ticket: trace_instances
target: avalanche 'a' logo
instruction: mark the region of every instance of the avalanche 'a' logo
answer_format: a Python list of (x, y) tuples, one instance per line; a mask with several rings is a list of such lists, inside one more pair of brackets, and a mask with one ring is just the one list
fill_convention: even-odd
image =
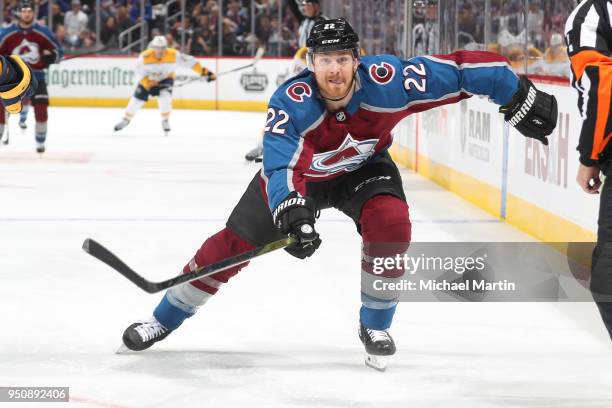
[(393, 78), (395, 74), (395, 70), (393, 66), (383, 61), (380, 65), (372, 64), (369, 68), (369, 72), (370, 76), (373, 80), (379, 84), (384, 85), (390, 82)]
[(36, 64), (40, 59), (40, 54), (39, 47), (37, 43), (28, 41), (24, 38), (20, 44), (14, 49), (12, 53), (18, 55), (26, 62), (32, 64)]
[(371, 139), (360, 141), (354, 140), (349, 133), (344, 141), (336, 150), (332, 151), (315, 154), (313, 157), (309, 172), (305, 175), (312, 177), (325, 177), (342, 171), (349, 172), (361, 167), (374, 153), (378, 139)]
[(288, 97), (292, 100), (296, 102), (303, 102), (305, 97), (310, 97), (312, 94), (312, 89), (307, 83), (303, 82), (296, 82), (291, 85), (286, 89), (286, 93)]

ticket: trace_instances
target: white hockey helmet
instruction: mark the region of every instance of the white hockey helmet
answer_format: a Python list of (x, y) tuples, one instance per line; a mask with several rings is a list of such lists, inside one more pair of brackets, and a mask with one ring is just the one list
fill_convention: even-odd
[(168, 47), (168, 43), (164, 35), (158, 35), (153, 38), (153, 39), (150, 44), (151, 47), (157, 49), (164, 49)]

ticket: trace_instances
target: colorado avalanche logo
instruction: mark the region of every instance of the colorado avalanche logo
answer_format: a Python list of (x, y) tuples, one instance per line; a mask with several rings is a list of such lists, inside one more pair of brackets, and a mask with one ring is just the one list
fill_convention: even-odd
[(360, 141), (354, 140), (349, 133), (339, 148), (333, 151), (325, 152), (314, 155), (311, 163), (310, 170), (306, 175), (312, 177), (325, 177), (342, 171), (349, 172), (361, 167), (374, 153), (378, 139), (371, 139)]
[(395, 70), (393, 66), (383, 61), (380, 65), (372, 64), (369, 68), (369, 73), (372, 79), (379, 84), (384, 85), (390, 82), (393, 78), (395, 74)]
[(23, 39), (21, 43), (16, 47), (14, 49), (12, 53), (20, 56), (25, 61), (31, 64), (34, 64), (40, 61), (40, 53), (38, 44), (34, 43), (35, 42), (30, 42), (25, 39)]
[(296, 82), (287, 88), (286, 93), (289, 98), (296, 102), (303, 102), (305, 97), (310, 97), (312, 94), (312, 89), (307, 83), (303, 82)]

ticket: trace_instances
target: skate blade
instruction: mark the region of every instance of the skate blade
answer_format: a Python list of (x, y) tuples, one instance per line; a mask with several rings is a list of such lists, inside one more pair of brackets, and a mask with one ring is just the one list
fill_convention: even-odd
[(380, 356), (368, 354), (366, 352), (365, 359), (365, 365), (374, 369), (378, 371), (383, 372), (386, 370), (389, 356)]
[(122, 343), (120, 347), (116, 350), (115, 354), (126, 354), (131, 352), (133, 350), (131, 350), (125, 346), (126, 345)]

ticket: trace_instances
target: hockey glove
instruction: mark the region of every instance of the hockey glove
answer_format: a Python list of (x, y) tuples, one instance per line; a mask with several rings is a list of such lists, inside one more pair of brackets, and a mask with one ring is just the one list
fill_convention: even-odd
[(33, 95), (38, 85), (37, 81), (33, 74), (29, 65), (22, 60), (19, 56), (13, 55), (9, 56), (0, 56), (0, 60), (2, 67), (0, 74), (0, 100), (9, 113), (17, 113), (21, 111), (22, 107), (21, 100)]
[(296, 192), (293, 192), (281, 202), (273, 212), (273, 218), (276, 226), (283, 234), (287, 234), (298, 239), (297, 243), (284, 249), (295, 257), (302, 259), (311, 256), (322, 242), (314, 228), (316, 210), (313, 201), (308, 197), (299, 197)]
[(556, 127), (558, 111), (557, 104), (555, 97), (537, 89), (527, 77), (521, 75), (519, 83), (519, 88), (509, 104), (500, 107), (499, 112), (504, 114), (504, 119), (526, 137), (530, 137), (538, 140), (548, 146), (547, 136), (551, 134)]
[(45, 64), (49, 65), (53, 64), (57, 62), (57, 52), (54, 50), (43, 50), (42, 57), (43, 62), (45, 62)]
[(202, 77), (205, 77), (207, 81), (207, 82), (211, 82), (217, 79), (217, 77), (213, 72), (206, 69), (205, 68), (202, 72)]

